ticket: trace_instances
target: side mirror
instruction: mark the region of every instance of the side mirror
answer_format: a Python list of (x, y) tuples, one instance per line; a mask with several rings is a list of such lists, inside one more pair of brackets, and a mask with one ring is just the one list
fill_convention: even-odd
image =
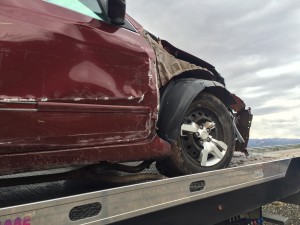
[(118, 25), (122, 25), (125, 23), (126, 5), (126, 0), (107, 0), (107, 6), (106, 11), (107, 9), (107, 15), (110, 20), (111, 23)]

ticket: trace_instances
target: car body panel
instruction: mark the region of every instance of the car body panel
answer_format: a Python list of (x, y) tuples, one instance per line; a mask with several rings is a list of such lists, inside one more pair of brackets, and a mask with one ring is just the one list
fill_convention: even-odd
[[(155, 56), (153, 50), (139, 33), (101, 21), (43, 1), (30, 0), (26, 1), (8, 1), (0, 4), (1, 11), (0, 20), (0, 119), (0, 159), (2, 163), (5, 154), (22, 154), (30, 152), (45, 152), (62, 150), (79, 149), (98, 148), (107, 147), (118, 160), (112, 161), (124, 161), (136, 159), (137, 153), (126, 148), (134, 149), (133, 145), (141, 146), (144, 156), (163, 155), (170, 149), (168, 144), (157, 140), (155, 129), (159, 99), (156, 81)], [(143, 150), (145, 143), (152, 142), (160, 143), (151, 151)], [(105, 157), (100, 150), (94, 157), (96, 161), (113, 159), (113, 157)], [(5, 164), (10, 167), (13, 162), (9, 161)], [(163, 147), (166, 151), (157, 151)], [(72, 159), (69, 163), (76, 164)]]

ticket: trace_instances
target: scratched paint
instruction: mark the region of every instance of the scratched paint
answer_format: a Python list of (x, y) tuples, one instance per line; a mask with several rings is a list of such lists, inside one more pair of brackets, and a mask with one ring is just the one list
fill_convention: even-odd
[(1, 97), (0, 95), (0, 102), (9, 103), (25, 102), (35, 102), (36, 100), (37, 99), (29, 98), (29, 99), (14, 97), (9, 98), (7, 97)]

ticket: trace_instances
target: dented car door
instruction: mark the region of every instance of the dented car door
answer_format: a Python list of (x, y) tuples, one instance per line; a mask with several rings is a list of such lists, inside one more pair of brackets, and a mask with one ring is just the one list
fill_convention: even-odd
[[(152, 139), (155, 134), (155, 124), (158, 101), (156, 80), (153, 63), (150, 59), (153, 51), (142, 36), (133, 30), (110, 24), (101, 12), (101, 6), (95, 10), (96, 4), (83, 3), (92, 1), (73, 1), (79, 3), (68, 7), (57, 3), (59, 1), (39, 1), (29, 0), (17, 2), (22, 10), (15, 9), (15, 14), (24, 18), (22, 22), (13, 18), (9, 1), (2, 6), (1, 21), (6, 28), (0, 30), (1, 41), (0, 45), (7, 46), (0, 51), (0, 56), (2, 64), (0, 74), (1, 85), (0, 108), (1, 119), (0, 152), (3, 154), (11, 148), (18, 153), (31, 151), (48, 150), (94, 146), (142, 143)], [(35, 19), (35, 12), (30, 10), (29, 6), (38, 8), (44, 13), (39, 20)], [(10, 36), (5, 36), (5, 31), (9, 31)]]

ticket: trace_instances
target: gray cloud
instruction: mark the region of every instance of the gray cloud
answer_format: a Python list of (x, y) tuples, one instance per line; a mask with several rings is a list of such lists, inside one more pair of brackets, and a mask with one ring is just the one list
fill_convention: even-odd
[[(138, 0), (140, 1), (127, 0), (128, 12), (148, 30), (161, 38), (166, 39), (174, 45), (195, 55), (215, 65), (217, 69), (225, 78), (229, 89), (242, 97), (248, 105), (252, 107), (255, 114), (252, 132), (253, 137), (262, 137), (263, 130), (272, 130), (275, 137), (287, 137), (283, 129), (274, 131), (280, 124), (276, 119), (276, 115), (287, 118), (287, 123), (295, 123), (295, 118), (299, 119), (297, 125), (289, 126), (293, 137), (300, 137), (300, 111), (299, 107), (300, 89), (300, 0), (288, 0), (284, 1), (274, 0), (263, 1), (259, 0), (246, 1), (230, 0), (225, 2), (220, 0), (206, 0), (200, 1), (196, 0), (176, 1), (172, 0), (154, 1)], [(269, 122), (262, 125), (261, 120), (265, 120)]]
[[(294, 107), (281, 107), (280, 105), (278, 106), (262, 107), (254, 108), (253, 112), (256, 116), (265, 115), (271, 114), (279, 112), (283, 112), (283, 111), (287, 112)], [(285, 121), (289, 123), (293, 123), (296, 121), (287, 120), (289, 121)], [(276, 122), (277, 124), (279, 120), (280, 122), (282, 118), (278, 118), (278, 121), (276, 119)], [(299, 107), (300, 106), (298, 103), (297, 107)], [(284, 124), (283, 122), (282, 124)]]

